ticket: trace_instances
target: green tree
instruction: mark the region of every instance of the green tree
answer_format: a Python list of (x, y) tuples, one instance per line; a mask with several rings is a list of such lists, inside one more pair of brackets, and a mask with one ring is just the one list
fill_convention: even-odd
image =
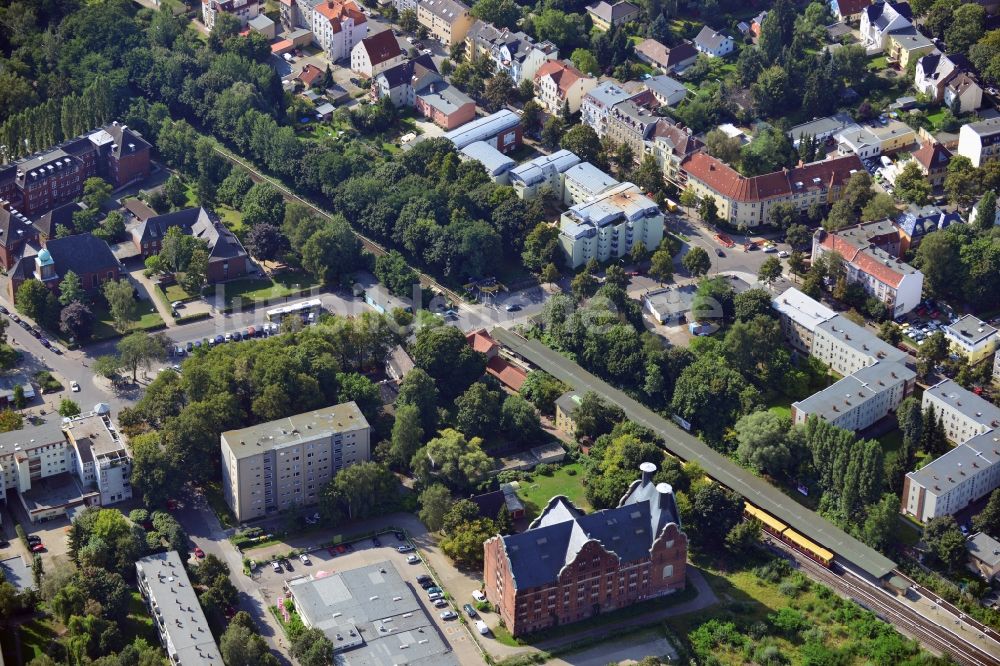
[(149, 369), (152, 362), (165, 359), (169, 340), (162, 334), (151, 335), (141, 332), (136, 332), (122, 338), (116, 346), (121, 366), (132, 372), (132, 382), (136, 381), (139, 368)]
[(62, 305), (66, 306), (75, 301), (83, 301), (85, 295), (80, 278), (73, 270), (67, 270), (62, 279), (59, 286), (59, 301)]
[(527, 376), (520, 390), (520, 394), (533, 404), (542, 414), (553, 415), (555, 410), (555, 402), (568, 388), (567, 386), (544, 371), (538, 370), (532, 370)]
[(577, 439), (589, 438), (593, 440), (604, 434), (611, 432), (614, 425), (624, 420), (624, 413), (616, 406), (606, 402), (594, 392), (587, 391), (581, 397), (571, 415), (572, 420), (575, 424), (575, 435)]
[(782, 114), (786, 110), (787, 100), (790, 93), (790, 81), (787, 73), (783, 67), (775, 65), (762, 71), (758, 77), (757, 82), (751, 86), (751, 94), (755, 107), (760, 114), (768, 117)]
[(418, 516), (430, 531), (439, 531), (443, 526), (444, 518), (453, 504), (452, 496), (448, 488), (440, 484), (433, 484), (420, 493), (418, 500), (420, 507)]
[(757, 276), (758, 280), (770, 289), (773, 283), (782, 276), (782, 266), (780, 261), (776, 256), (771, 256), (766, 259), (760, 267)]
[(103, 294), (108, 305), (115, 329), (122, 333), (127, 332), (138, 318), (137, 304), (133, 295), (133, 288), (130, 282), (124, 278), (118, 281), (109, 280), (103, 284)]
[(791, 423), (784, 417), (769, 411), (761, 411), (744, 416), (735, 424), (734, 431), (738, 443), (736, 454), (740, 461), (753, 467), (756, 471), (779, 476), (793, 471), (796, 461), (793, 456), (787, 435)]
[(750, 412), (759, 401), (759, 394), (724, 358), (714, 354), (705, 354), (684, 369), (678, 378), (671, 404), (673, 412), (691, 423), (703, 433), (709, 442), (718, 445), (725, 429), (735, 423), (740, 416)]
[(711, 266), (711, 261), (707, 252), (702, 248), (698, 246), (691, 246), (689, 250), (682, 259), (682, 263), (685, 269), (694, 277), (700, 277), (706, 274)]
[(58, 300), (44, 284), (38, 280), (32, 278), (23, 282), (18, 288), (15, 298), (15, 306), (20, 313), (48, 328), (55, 322), (59, 312)]
[(414, 474), (424, 486), (438, 479), (454, 490), (467, 490), (475, 487), (484, 480), (493, 468), (493, 461), (481, 448), (482, 441), (478, 438), (466, 439), (464, 435), (456, 430), (448, 428), (441, 431), (438, 437), (431, 440), (415, 454), (411, 464)]
[(208, 261), (209, 257), (206, 248), (199, 245), (200, 246), (194, 248), (183, 275), (179, 276), (179, 282), (186, 292), (192, 294), (200, 294), (207, 281)]
[(707, 195), (698, 201), (698, 214), (705, 223), (710, 224), (715, 224), (718, 220), (718, 207), (714, 197)]
[(1000, 490), (994, 490), (991, 494), (987, 503), (983, 510), (973, 518), (972, 524), (975, 531), (984, 532), (996, 538), (1000, 533)]
[(674, 273), (673, 258), (668, 252), (662, 249), (659, 249), (652, 254), (650, 260), (649, 275), (662, 283), (671, 281)]
[(131, 438), (132, 466), (131, 481), (133, 485), (142, 495), (146, 507), (163, 506), (174, 491), (178, 477), (171, 460), (162, 447), (158, 433), (148, 433)]
[(404, 403), (397, 407), (391, 435), (390, 460), (392, 464), (398, 468), (405, 468), (422, 444), (424, 432), (421, 423), (421, 416), (418, 406)]
[(490, 111), (497, 111), (504, 107), (513, 99), (516, 94), (515, 84), (508, 73), (504, 72), (499, 72), (486, 81), (482, 97), (486, 107)]
[(399, 392), (396, 399), (397, 412), (402, 405), (414, 405), (421, 417), (423, 433), (428, 434), (436, 431), (438, 402), (438, 392), (434, 380), (427, 372), (420, 368), (415, 368), (406, 375), (401, 383)]
[(596, 75), (600, 73), (600, 66), (595, 56), (589, 50), (581, 48), (577, 48), (572, 53), (570, 58), (573, 63), (583, 74)]
[(456, 530), (441, 540), (441, 550), (458, 565), (466, 567), (481, 567), (483, 563), (484, 552), (483, 543), (497, 533), (493, 520), (481, 518), (460, 525)]
[(433, 328), (422, 328), (417, 331), (416, 339), (411, 348), (411, 354), (416, 366), (422, 369), (436, 381), (438, 389), (445, 398), (453, 398), (461, 393), (484, 373), (486, 360), (484, 355), (473, 350), (467, 343), (461, 330), (451, 325)]
[(514, 436), (520, 438), (523, 442), (530, 443), (538, 440), (542, 433), (541, 421), (538, 413), (530, 403), (519, 395), (508, 395), (503, 401), (501, 408), (500, 423), (502, 429)]
[(253, 628), (230, 622), (220, 639), (219, 646), (224, 662), (227, 666), (277, 666), (278, 662), (276, 657), (272, 654), (260, 634)]
[(961, 4), (954, 10), (951, 24), (945, 32), (945, 38), (949, 51), (960, 53), (968, 53), (970, 49), (983, 36), (986, 16), (985, 8), (977, 4)]
[(578, 156), (580, 160), (590, 162), (596, 165), (606, 166), (600, 138), (591, 126), (583, 124), (578, 124), (573, 126), (563, 134), (559, 142), (559, 147), (572, 152)]
[(301, 248), (302, 266), (317, 279), (326, 284), (332, 283), (340, 276), (357, 270), (361, 253), (361, 244), (342, 215), (337, 215), (311, 236)]
[(81, 412), (80, 406), (75, 402), (67, 397), (61, 400), (58, 411), (61, 417), (73, 417), (78, 416)]
[(711, 155), (728, 164), (737, 164), (740, 158), (741, 143), (738, 137), (731, 137), (720, 130), (715, 129), (708, 132), (705, 136), (705, 144), (707, 152)]
[(301, 666), (327, 666), (333, 662), (334, 654), (334, 646), (321, 630), (314, 628), (305, 629), (289, 639), (291, 652)]
[(947, 166), (947, 172), (943, 186), (951, 202), (964, 207), (971, 205), (979, 195), (982, 185), (979, 172), (967, 157), (960, 155), (954, 155)]
[(539, 274), (539, 279), (542, 284), (553, 284), (559, 281), (560, 277), (560, 274), (558, 269), (554, 263), (550, 262), (545, 265)]
[(713, 482), (703, 481), (693, 485), (689, 494), (688, 509), (683, 517), (686, 532), (692, 547), (705, 553), (711, 553), (716, 549), (724, 546), (725, 540), (730, 531), (742, 521), (743, 507), (743, 498), (736, 493), (725, 489)]
[(923, 540), (927, 545), (930, 552), (948, 571), (957, 571), (966, 558), (965, 538), (951, 515), (933, 518), (924, 525)]
[(896, 191), (902, 199), (910, 203), (922, 206), (928, 202), (931, 192), (931, 186), (916, 160), (908, 160), (896, 178), (895, 185)]
[(735, 320), (747, 322), (759, 316), (773, 316), (772, 297), (768, 291), (758, 288), (752, 288), (735, 295), (733, 299)]
[(522, 14), (520, 8), (513, 0), (477, 0), (472, 7), (471, 11), (472, 15), (486, 23), (511, 30), (515, 30)]
[(994, 227), (997, 214), (997, 201), (996, 192), (989, 189), (980, 199), (976, 207), (976, 225), (981, 231), (988, 232)]
[(83, 192), (81, 201), (90, 209), (99, 211), (109, 198), (113, 189), (111, 185), (99, 177), (91, 177), (84, 180)]
[(868, 201), (862, 210), (861, 215), (861, 219), (867, 221), (871, 220), (894, 219), (899, 212), (896, 207), (895, 200), (892, 196), (885, 193), (877, 193)]
[(369, 518), (392, 510), (397, 503), (399, 485), (395, 476), (387, 469), (377, 463), (365, 461), (350, 466), (338, 472), (321, 492), (321, 505), (333, 502), (338, 504), (348, 519), (353, 520)]
[(546, 120), (543, 126), (541, 134), (541, 141), (544, 147), (549, 150), (555, 150), (559, 145), (565, 130), (566, 123), (561, 117), (552, 115)]

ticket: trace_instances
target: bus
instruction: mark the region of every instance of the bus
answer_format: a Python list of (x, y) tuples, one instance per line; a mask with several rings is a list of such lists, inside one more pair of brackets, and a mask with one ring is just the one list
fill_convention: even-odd
[(318, 299), (311, 299), (302, 302), (284, 306), (267, 311), (266, 314), (267, 321), (280, 324), (286, 315), (297, 314), (306, 319), (311, 315), (317, 315), (322, 308), (322, 302)]

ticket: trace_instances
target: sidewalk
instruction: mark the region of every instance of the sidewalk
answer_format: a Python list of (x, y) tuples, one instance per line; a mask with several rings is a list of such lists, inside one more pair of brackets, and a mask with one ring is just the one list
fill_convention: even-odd
[[(141, 291), (145, 291), (146, 298), (151, 301), (164, 322), (168, 330), (177, 326), (169, 307), (155, 292), (155, 286), (152, 281), (144, 275), (142, 270), (134, 270), (128, 274), (141, 287)], [(142, 295), (140, 292), (140, 299)]]

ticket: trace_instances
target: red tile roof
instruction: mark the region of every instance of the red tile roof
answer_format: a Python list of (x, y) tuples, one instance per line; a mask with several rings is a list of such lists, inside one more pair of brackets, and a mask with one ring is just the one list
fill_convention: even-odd
[(341, 2), (337, 0), (326, 0), (325, 2), (321, 2), (315, 6), (315, 10), (328, 20), (334, 33), (340, 32), (342, 21), (348, 18), (353, 19), (355, 25), (360, 25), (366, 23), (366, 17), (357, 5), (351, 0), (345, 2)]
[(858, 14), (863, 10), (870, 5), (872, 0), (837, 0), (838, 9), (841, 16), (852, 16)]
[(854, 155), (832, 159), (753, 177), (743, 176), (723, 162), (702, 151), (688, 156), (680, 166), (688, 175), (704, 183), (710, 188), (721, 195), (739, 202), (757, 202), (771, 198), (790, 195), (798, 190), (804, 192), (819, 188), (827, 190), (840, 187), (850, 178), (852, 171), (860, 171), (864, 169), (858, 157)]
[(487, 354), (495, 350), (498, 346), (491, 336), (484, 330), (479, 330), (466, 334), (467, 343), (476, 351)]
[(294, 45), (292, 41), (288, 39), (286, 39), (276, 42), (271, 45), (271, 52), (276, 55), (280, 55), (293, 49)]
[(913, 153), (914, 159), (928, 172), (934, 170), (946, 168), (952, 156), (951, 152), (941, 144), (934, 141), (925, 141), (918, 150)]
[(895, 288), (899, 286), (904, 274), (887, 265), (871, 254), (864, 251), (868, 246), (859, 246), (833, 233), (826, 233), (821, 241), (821, 246), (827, 250), (839, 253), (846, 261), (865, 273), (874, 277), (880, 281)]
[(361, 40), (361, 44), (367, 53), (372, 66), (377, 65), (396, 57), (402, 53), (397, 40), (392, 30), (387, 30)]
[(582, 78), (586, 78), (584, 74), (571, 65), (555, 60), (548, 60), (537, 71), (535, 75), (536, 82), (545, 76), (550, 76), (555, 82), (561, 93), (561, 97), (564, 97), (575, 82)]
[(527, 373), (522, 369), (513, 365), (506, 360), (499, 356), (495, 356), (488, 361), (486, 369), (487, 373), (495, 377), (504, 385), (515, 392), (519, 391), (526, 379)]
[(307, 64), (296, 77), (299, 80), (308, 88), (312, 88), (318, 79), (324, 75), (324, 71), (320, 69), (316, 66), (311, 64)]

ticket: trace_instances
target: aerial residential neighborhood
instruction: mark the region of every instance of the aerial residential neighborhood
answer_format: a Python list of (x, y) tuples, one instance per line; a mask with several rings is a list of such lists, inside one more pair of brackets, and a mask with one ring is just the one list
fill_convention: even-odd
[(10, 0), (0, 13), (0, 665), (234, 666), (624, 664), (1000, 666), (1000, 5), (994, 2), (862, 0), (671, 3), (478, 0)]

